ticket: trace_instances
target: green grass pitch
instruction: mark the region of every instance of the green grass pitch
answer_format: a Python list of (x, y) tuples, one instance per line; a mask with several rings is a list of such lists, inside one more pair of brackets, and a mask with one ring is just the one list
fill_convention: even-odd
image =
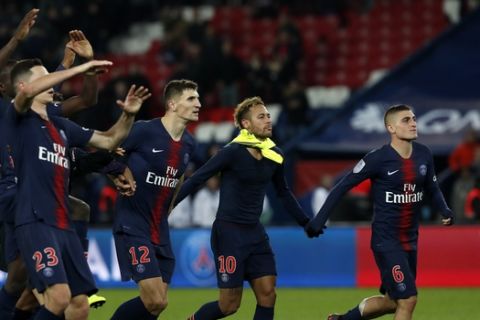
[[(362, 298), (377, 294), (376, 289), (350, 289), (282, 288), (277, 290), (277, 300), (275, 315), (275, 320), (314, 320), (325, 319), (330, 312), (342, 312), (359, 303)], [(414, 316), (414, 320), (459, 320), (480, 319), (480, 288), (420, 288), (418, 301)], [(203, 303), (217, 299), (218, 295), (216, 289), (179, 289), (175, 288), (169, 290), (169, 305), (166, 311), (162, 313), (159, 319), (172, 320), (180, 320), (185, 319)], [(132, 289), (102, 289), (99, 293), (107, 298), (107, 303), (99, 309), (91, 309), (89, 319), (96, 320), (109, 319), (118, 305), (125, 301), (138, 295), (137, 291)], [(245, 288), (241, 306), (237, 313), (227, 318), (234, 320), (252, 320), (255, 307), (255, 300), (250, 288)], [(394, 319), (390, 314), (381, 319)]]

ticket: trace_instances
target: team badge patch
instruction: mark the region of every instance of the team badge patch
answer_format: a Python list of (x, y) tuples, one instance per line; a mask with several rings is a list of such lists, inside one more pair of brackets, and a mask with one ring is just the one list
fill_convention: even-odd
[(145, 270), (145, 266), (142, 264), (138, 264), (136, 267), (137, 272), (139, 273), (143, 273)]
[(190, 157), (190, 156), (187, 152), (184, 156), (184, 164), (187, 165), (189, 161)]
[(406, 285), (402, 282), (403, 283), (399, 283), (398, 282), (397, 287), (400, 292), (404, 292), (406, 289)]
[(222, 272), (221, 277), (222, 282), (226, 283), (227, 281), (228, 283), (229, 278), (228, 274), (224, 273), (223, 274)]
[(422, 176), (425, 176), (427, 172), (427, 166), (423, 164), (421, 166), (420, 164), (419, 171)]
[(365, 166), (365, 163), (363, 159), (361, 160), (357, 163), (353, 169), (353, 173), (357, 173), (361, 171)]
[(44, 276), (49, 278), (53, 276), (54, 272), (55, 271), (51, 268), (49, 267), (45, 267), (47, 268), (44, 268), (42, 272)]

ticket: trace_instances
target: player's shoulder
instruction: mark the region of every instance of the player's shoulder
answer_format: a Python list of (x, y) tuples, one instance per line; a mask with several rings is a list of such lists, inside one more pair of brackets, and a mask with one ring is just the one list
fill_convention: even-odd
[(378, 148), (372, 150), (367, 153), (364, 158), (365, 159), (373, 160), (380, 159), (384, 158), (390, 151), (390, 146), (386, 144)]
[(282, 149), (277, 146), (275, 146), (271, 149), (273, 150), (283, 156), (284, 156), (284, 151), (283, 153)]
[(57, 116), (59, 117), (63, 115), (62, 112), (62, 104), (59, 102), (50, 102), (52, 103), (48, 103), (46, 107), (47, 113), (49, 117), (52, 116)]
[(187, 130), (185, 130), (183, 135), (182, 138), (182, 139), (185, 143), (194, 144), (196, 143), (195, 140), (194, 136)]
[(229, 143), (225, 145), (218, 151), (220, 151), (224, 153), (226, 152), (231, 153), (237, 152), (245, 148), (247, 148), (243, 145), (238, 143)]
[(432, 154), (431, 149), (427, 146), (423, 144), (417, 142), (413, 142), (412, 144), (413, 148), (414, 151), (421, 152), (429, 154)]
[(153, 126), (153, 121), (151, 120), (138, 120), (134, 122), (133, 127), (138, 129), (139, 128), (148, 128)]

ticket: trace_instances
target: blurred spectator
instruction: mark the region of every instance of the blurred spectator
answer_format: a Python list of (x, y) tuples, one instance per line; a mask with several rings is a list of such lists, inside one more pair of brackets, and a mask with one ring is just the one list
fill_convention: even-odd
[(240, 99), (239, 96), (239, 83), (243, 81), (244, 67), (243, 63), (233, 52), (232, 44), (230, 40), (226, 40), (223, 42), (221, 56), (219, 62), (219, 72), (217, 86), (221, 106), (235, 106)]
[(473, 187), (475, 182), (475, 177), (474, 177), (470, 168), (465, 167), (460, 170), (459, 174), (452, 187), (450, 206), (458, 222), (465, 222), (466, 213), (464, 212), (465, 208), (466, 199), (468, 194)]
[(210, 228), (215, 220), (216, 214), (219, 206), (220, 186), (220, 179), (218, 175), (215, 175), (208, 179), (204, 187), (198, 191), (194, 197), (192, 205), (193, 206), (192, 221), (193, 225), (206, 228)]
[(320, 177), (319, 185), (313, 190), (312, 194), (311, 205), (313, 213), (312, 217), (313, 216), (316, 215), (322, 206), (326, 199), (331, 188), (333, 184), (333, 178), (330, 174), (325, 174)]
[(192, 219), (192, 200), (190, 196), (188, 196), (179, 203), (171, 212), (168, 218), (168, 222), (171, 228), (189, 228), (193, 226)]
[(279, 144), (285, 143), (295, 136), (296, 136), (310, 125), (311, 121), (311, 117), (309, 117), (309, 113), (310, 109), (308, 105), (308, 101), (306, 97), (304, 89), (297, 80), (291, 80), (286, 86), (283, 91), (282, 102), (282, 109), (276, 124), (275, 132), (275, 136)]
[[(192, 201), (192, 197), (188, 196), (176, 206), (170, 213), (168, 219), (169, 225), (174, 228), (188, 228), (193, 227), (192, 216), (193, 212)], [(195, 170), (195, 165), (190, 162), (185, 171), (184, 175), (186, 179), (192, 175)]]
[(246, 69), (246, 96), (260, 96), (265, 97), (266, 101), (270, 101), (272, 96), (270, 91), (271, 83), (270, 71), (266, 65), (262, 60), (258, 53), (254, 53), (248, 62)]
[(462, 142), (453, 150), (449, 157), (449, 168), (454, 172), (458, 172), (464, 168), (470, 168), (472, 165), (474, 160), (475, 154), (480, 149), (480, 145), (478, 137), (478, 133), (472, 129), (467, 131)]
[(469, 221), (478, 221), (480, 218), (480, 177), (476, 177), (474, 185), (472, 189), (471, 189), (467, 195), (465, 203), (465, 215), (464, 215), (468, 222)]
[(265, 226), (270, 224), (274, 213), (267, 195), (266, 195), (264, 199), (263, 205), (263, 209), (262, 213), (260, 217), (260, 222)]

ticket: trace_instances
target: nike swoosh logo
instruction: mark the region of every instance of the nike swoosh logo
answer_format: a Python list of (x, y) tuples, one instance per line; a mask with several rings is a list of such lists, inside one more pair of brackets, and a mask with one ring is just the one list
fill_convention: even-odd
[(162, 149), (157, 149), (153, 148), (152, 151), (154, 153), (159, 153), (165, 151)]
[(42, 125), (41, 128), (43, 129), (47, 127)]
[(387, 173), (389, 176), (394, 174), (398, 172), (400, 170), (396, 170), (394, 171), (390, 171), (392, 172), (388, 171)]

